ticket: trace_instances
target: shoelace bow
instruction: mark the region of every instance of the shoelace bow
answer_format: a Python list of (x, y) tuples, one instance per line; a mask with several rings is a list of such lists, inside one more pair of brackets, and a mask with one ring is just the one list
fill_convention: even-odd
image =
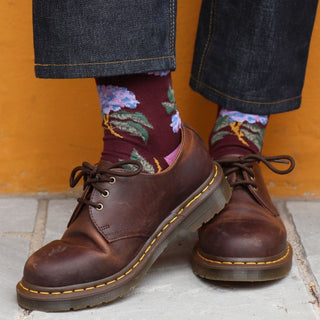
[[(121, 161), (116, 163), (112, 163), (104, 168), (100, 168), (91, 164), (87, 162), (83, 162), (82, 165), (77, 167), (72, 170), (70, 178), (70, 185), (72, 188), (76, 186), (79, 181), (83, 178), (84, 182), (83, 188), (84, 190), (88, 188), (88, 192), (84, 192), (81, 198), (78, 198), (77, 201), (82, 204), (86, 204), (94, 207), (97, 209), (101, 209), (102, 204), (93, 202), (87, 199), (94, 189), (101, 193), (106, 198), (109, 194), (109, 190), (103, 188), (101, 185), (102, 182), (107, 182), (111, 184), (115, 184), (117, 176), (126, 177), (134, 176), (138, 174), (142, 171), (142, 166), (140, 162), (132, 160), (128, 160), (126, 161)], [(115, 169), (124, 169), (128, 166), (137, 168), (133, 170), (112, 170)]]
[[(261, 162), (265, 164), (270, 170), (278, 174), (288, 174), (294, 169), (295, 163), (294, 159), (290, 155), (270, 156), (265, 156), (258, 154), (250, 154), (243, 156), (235, 157), (227, 159), (217, 160), (218, 163), (224, 168), (224, 172), (225, 176), (229, 176), (230, 174), (239, 172), (244, 171), (248, 173), (250, 180), (244, 178), (242, 179), (237, 175), (236, 181), (231, 182), (229, 186), (234, 187), (241, 185), (248, 186), (250, 185), (254, 188), (258, 188), (254, 181), (255, 178), (253, 170), (253, 162)], [(278, 163), (287, 164), (290, 166), (285, 169), (279, 169), (275, 167), (272, 163)]]

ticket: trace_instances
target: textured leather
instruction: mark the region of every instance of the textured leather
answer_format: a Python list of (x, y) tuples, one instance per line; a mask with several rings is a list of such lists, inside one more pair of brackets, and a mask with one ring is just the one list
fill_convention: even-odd
[[(213, 169), (213, 164), (204, 145), (198, 135), (191, 129), (184, 127), (182, 131), (182, 140), (180, 150), (175, 161), (166, 170), (154, 175), (142, 173), (131, 176), (125, 176), (126, 169), (116, 168), (110, 169), (108, 182), (96, 182), (95, 187), (87, 186), (68, 227), (61, 239), (51, 242), (33, 254), (26, 263), (24, 270), (24, 280), (32, 285), (44, 287), (58, 287), (95, 281), (117, 273), (131, 261), (163, 220), (207, 179)], [(110, 164), (102, 161), (97, 167), (107, 169)], [(106, 198), (99, 190), (108, 190), (109, 194)], [(112, 176), (116, 178), (115, 183), (110, 183)], [(104, 209), (98, 211), (102, 204)]]
[[(199, 230), (199, 249), (205, 256), (225, 261), (234, 261), (233, 259), (249, 260), (253, 258), (261, 258), (275, 256), (279, 254), (285, 250), (287, 246), (287, 237), (285, 228), (275, 207), (272, 202), (265, 185), (258, 161), (253, 161), (244, 171), (240, 167), (229, 174), (227, 178), (231, 186), (234, 186), (230, 201), (224, 209), (210, 221)], [(225, 172), (228, 170), (223, 164), (224, 161), (230, 161), (232, 167), (232, 161), (238, 162), (239, 156), (232, 155), (222, 159), (221, 163)]]

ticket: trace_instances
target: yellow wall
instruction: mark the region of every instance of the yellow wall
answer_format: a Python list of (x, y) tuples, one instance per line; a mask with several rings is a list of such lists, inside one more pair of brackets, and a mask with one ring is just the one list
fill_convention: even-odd
[[(1, 149), (0, 158), (0, 193), (8, 193), (65, 192), (69, 190), (68, 181), (71, 169), (85, 160), (92, 162), (97, 162), (102, 145), (101, 138), (102, 134), (100, 114), (94, 81), (90, 79), (74, 80), (42, 80), (34, 78), (32, 40), (31, 1), (6, 0), (0, 4), (0, 142)], [(297, 164), (295, 171), (288, 176), (279, 176), (265, 170), (265, 176), (273, 196), (297, 196), (320, 197), (320, 171), (318, 165), (320, 158), (320, 131), (319, 127), (320, 111), (320, 36), (319, 23), (316, 22), (312, 43), (301, 110), (272, 116), (266, 133), (264, 154), (270, 155), (288, 153), (295, 157)], [(179, 2), (178, 15), (178, 31), (177, 48), (178, 68), (174, 76), (174, 85), (179, 106), (183, 119), (196, 128), (206, 141), (216, 114), (216, 106), (190, 90), (188, 85), (200, 0), (190, 1)]]

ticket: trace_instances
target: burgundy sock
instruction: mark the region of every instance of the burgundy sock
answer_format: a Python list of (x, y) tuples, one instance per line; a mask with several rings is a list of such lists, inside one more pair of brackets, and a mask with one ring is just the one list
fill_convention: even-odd
[(101, 159), (107, 161), (116, 162), (120, 160), (124, 160), (131, 159), (140, 161), (145, 171), (151, 173), (159, 172), (167, 167), (171, 162), (177, 152), (181, 137), (180, 132), (181, 121), (177, 110), (172, 88), (170, 71), (165, 74), (161, 73), (130, 75), (114, 77), (98, 78), (96, 80), (103, 117), (104, 137), (103, 136), (104, 145)]
[(228, 110), (224, 109), (220, 109), (216, 122), (209, 139), (210, 151), (211, 156), (216, 159), (223, 157), (223, 156), (232, 154), (243, 155), (262, 152), (261, 151), (263, 143), (264, 135), (268, 120), (268, 115), (257, 115), (241, 113), (242, 112)]

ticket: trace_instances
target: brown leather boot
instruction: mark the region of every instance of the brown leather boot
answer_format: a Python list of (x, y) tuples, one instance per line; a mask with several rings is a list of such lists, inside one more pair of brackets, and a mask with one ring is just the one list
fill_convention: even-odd
[[(286, 238), (286, 231), (277, 211), (271, 200), (263, 180), (258, 162), (262, 162), (275, 172), (281, 174), (289, 173), (294, 167), (294, 160), (288, 156), (266, 157), (255, 154), (244, 156), (227, 156), (219, 161), (230, 184), (233, 188), (231, 200), (223, 210), (199, 230), (199, 241), (193, 251), (193, 259), (192, 263), (195, 274), (206, 279), (226, 281), (264, 281), (282, 278), (289, 272), (292, 262), (292, 249)], [(289, 168), (285, 170), (276, 169), (270, 162), (280, 162), (290, 164)]]
[[(70, 181), (73, 187), (83, 176), (84, 180), (84, 192), (61, 240), (51, 242), (33, 254), (26, 263), (23, 278), (17, 285), (18, 302), (23, 308), (50, 311), (63, 311), (90, 307), (113, 300), (123, 295), (135, 286), (165, 248), (170, 240), (183, 228), (195, 230), (221, 210), (232, 194), (220, 166), (211, 160), (206, 148), (197, 134), (189, 128), (183, 127), (181, 147), (176, 159), (167, 169), (157, 174), (142, 174), (140, 162), (122, 162), (115, 164), (101, 162), (97, 167), (86, 163), (73, 170)], [(127, 164), (136, 169), (127, 170)]]

